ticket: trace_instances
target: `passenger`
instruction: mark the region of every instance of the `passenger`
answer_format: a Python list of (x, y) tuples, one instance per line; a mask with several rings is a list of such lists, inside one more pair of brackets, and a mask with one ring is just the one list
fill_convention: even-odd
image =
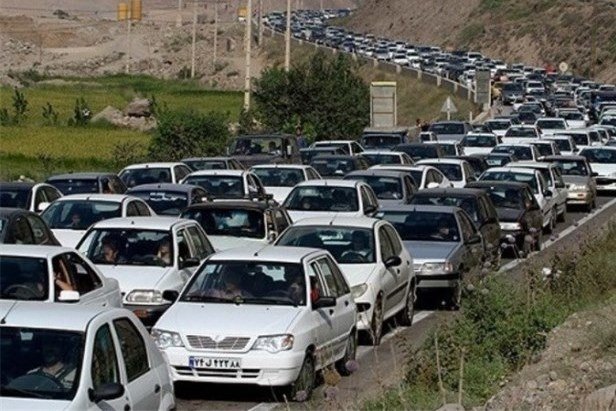
[(68, 272), (64, 263), (61, 259), (57, 258), (53, 264), (54, 278), (54, 282), (57, 287), (56, 292), (57, 297), (61, 291), (75, 291), (75, 287), (74, 287), (70, 278)]
[(440, 219), (438, 222), (438, 231), (434, 233), (430, 236), (432, 239), (444, 241), (451, 241), (451, 237), (452, 235), (449, 224), (448, 223), (446, 219)]
[(118, 255), (119, 251), (116, 242), (111, 239), (103, 239), (102, 254), (102, 262), (109, 264), (118, 264)]
[(167, 266), (171, 265), (171, 245), (169, 241), (165, 240), (164, 239), (159, 246), (156, 256), (156, 258), (162, 262)]
[(299, 270), (295, 270), (291, 268), (286, 270), (284, 276), (285, 280), (288, 285), (287, 292), (291, 300), (297, 304), (303, 304), (305, 299), (305, 286), (303, 273)]
[(30, 375), (39, 375), (51, 377), (55, 381), (61, 383), (64, 388), (68, 389), (72, 387), (75, 378), (76, 372), (75, 364), (65, 364), (62, 359), (63, 355), (62, 341), (59, 339), (56, 341), (46, 341), (42, 348), (42, 358), (41, 365), (37, 368), (27, 373)]
[(222, 288), (218, 290), (216, 297), (229, 299), (233, 299), (239, 297), (252, 297), (252, 295), (241, 288), (240, 284), (241, 282), (241, 274), (235, 271), (226, 271), (221, 274)]

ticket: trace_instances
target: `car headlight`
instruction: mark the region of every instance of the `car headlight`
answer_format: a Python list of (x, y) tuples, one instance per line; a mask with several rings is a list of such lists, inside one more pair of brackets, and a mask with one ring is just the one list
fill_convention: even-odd
[(252, 348), (254, 350), (263, 350), (267, 351), (271, 353), (277, 353), (281, 351), (292, 350), (294, 341), (294, 336), (289, 334), (284, 334), (282, 335), (260, 336), (255, 342)]
[(126, 298), (126, 301), (131, 303), (146, 304), (162, 304), (166, 302), (162, 297), (162, 293), (157, 290), (135, 290), (130, 292)]
[(151, 334), (154, 339), (156, 344), (159, 349), (165, 349), (171, 347), (183, 347), (184, 345), (179, 334), (175, 332), (167, 331), (154, 328), (151, 332)]
[(568, 190), (573, 191), (586, 191), (588, 190), (588, 186), (584, 184), (573, 184), (573, 183), (568, 186)]
[(368, 285), (364, 283), (351, 287), (351, 292), (353, 296), (353, 298), (358, 298), (365, 294), (368, 289)]
[(442, 273), (448, 273), (453, 271), (453, 265), (449, 262), (428, 262), (423, 264), (421, 271), (423, 274)]
[(504, 230), (511, 231), (520, 230), (522, 229), (521, 224), (517, 222), (513, 223), (509, 222), (501, 222), (500, 225), (501, 229)]

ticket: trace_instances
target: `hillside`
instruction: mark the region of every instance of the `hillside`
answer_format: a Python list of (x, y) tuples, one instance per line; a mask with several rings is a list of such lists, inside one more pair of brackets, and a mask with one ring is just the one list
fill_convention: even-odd
[[(616, 0), (430, 0), (365, 0), (356, 13), (343, 23), (352, 29), (416, 43), (434, 44), (451, 48), (464, 48), (478, 50), (493, 58), (542, 66), (548, 64), (556, 66), (562, 61), (567, 61), (574, 73), (593, 77), (593, 65), (596, 79), (612, 82), (616, 81)], [(593, 63), (593, 44), (596, 45), (596, 67)]]

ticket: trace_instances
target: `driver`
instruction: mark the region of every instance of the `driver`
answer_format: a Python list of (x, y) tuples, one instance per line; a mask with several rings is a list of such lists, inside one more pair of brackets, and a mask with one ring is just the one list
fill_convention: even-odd
[(221, 275), (222, 287), (218, 290), (216, 297), (231, 299), (238, 297), (252, 297), (252, 295), (246, 291), (242, 289), (240, 285), (241, 281), (241, 274), (236, 271), (226, 271)]
[(171, 245), (169, 241), (168, 240), (164, 240), (160, 244), (156, 255), (157, 259), (167, 265), (171, 265)]
[(75, 378), (76, 368), (73, 364), (68, 364), (64, 363), (63, 358), (62, 342), (60, 339), (56, 341), (46, 341), (42, 348), (42, 360), (40, 366), (28, 372), (28, 375), (42, 375), (60, 383), (66, 389), (70, 389), (72, 386)]
[(299, 270), (289, 268), (285, 271), (284, 276), (285, 281), (288, 285), (287, 292), (291, 300), (298, 304), (303, 304), (305, 297), (305, 291), (304, 278), (303, 273)]
[(369, 234), (363, 231), (354, 231), (352, 234), (351, 245), (351, 249), (346, 251), (342, 253), (341, 258), (343, 260), (351, 255), (357, 255), (361, 256), (361, 260), (364, 261), (366, 260), (371, 252), (371, 246), (370, 241)]
[(452, 234), (448, 223), (447, 220), (443, 218), (438, 221), (438, 231), (432, 233), (430, 237), (433, 239), (437, 240), (450, 241), (451, 236)]

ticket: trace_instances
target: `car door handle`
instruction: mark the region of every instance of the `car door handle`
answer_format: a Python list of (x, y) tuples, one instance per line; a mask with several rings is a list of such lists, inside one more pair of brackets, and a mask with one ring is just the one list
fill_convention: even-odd
[(156, 384), (154, 390), (155, 393), (159, 393), (161, 389), (161, 386), (158, 384)]
[(348, 300), (344, 302), (345, 306), (348, 306), (349, 305), (349, 301)]
[(330, 315), (333, 315), (334, 314), (334, 310), (332, 309), (330, 309), (329, 312)]

